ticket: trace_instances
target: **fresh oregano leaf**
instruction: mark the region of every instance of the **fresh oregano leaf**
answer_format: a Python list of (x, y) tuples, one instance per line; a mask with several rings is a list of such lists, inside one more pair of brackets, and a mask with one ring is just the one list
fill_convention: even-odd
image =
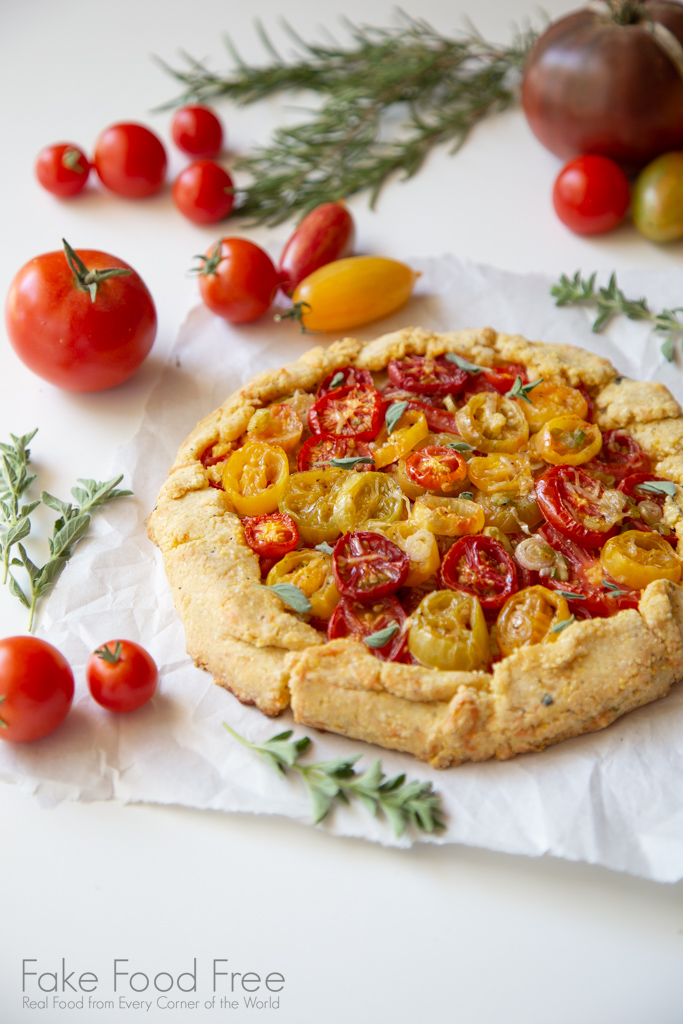
[(363, 638), (363, 642), (369, 647), (374, 649), (384, 647), (393, 637), (399, 629), (398, 624), (394, 622), (386, 627)]
[(311, 605), (302, 590), (296, 585), (289, 583), (277, 583), (270, 585), (258, 584), (273, 592), (289, 607), (300, 614), (305, 614), (311, 611)]
[(566, 600), (585, 600), (588, 598), (584, 595), (580, 594), (566, 591), (562, 590), (556, 590), (555, 593), (562, 597)]
[(646, 481), (635, 486), (637, 490), (668, 495), (672, 498), (676, 496), (676, 484), (671, 481)]
[(322, 542), (315, 546), (315, 550), (317, 550), (323, 553), (330, 555), (333, 553), (334, 549), (331, 545), (326, 542)]
[(532, 404), (531, 400), (528, 396), (529, 392), (543, 382), (543, 377), (527, 384), (523, 384), (521, 376), (517, 376), (511, 389), (506, 393), (505, 397), (512, 398), (518, 398)]
[(344, 380), (344, 373), (341, 371), (337, 371), (330, 382), (329, 387), (331, 389), (335, 389), (340, 386), (341, 386)]
[(408, 402), (405, 400), (392, 403), (388, 408), (385, 415), (385, 423), (388, 434), (391, 434), (408, 407)]
[(476, 450), (474, 447), (466, 442), (448, 442), (446, 446), (447, 447), (451, 448), (460, 453), (468, 453)]
[(340, 458), (332, 458), (329, 463), (333, 467), (345, 469), (352, 469), (359, 464), (367, 464), (374, 465), (374, 459), (370, 457), (344, 457)]
[(450, 352), (445, 354), (445, 359), (448, 361), (453, 363), (463, 370), (473, 375), (477, 375), (485, 371), (486, 368), (478, 366), (470, 362), (466, 359), (454, 353)]
[(576, 621), (574, 614), (571, 614), (569, 618), (561, 621), (557, 623), (552, 627), (551, 626), (550, 632), (555, 633), (559, 633), (561, 632)]

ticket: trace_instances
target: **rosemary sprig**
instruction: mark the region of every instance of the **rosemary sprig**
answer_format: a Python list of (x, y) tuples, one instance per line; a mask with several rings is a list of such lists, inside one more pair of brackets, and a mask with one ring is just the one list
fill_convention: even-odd
[(31, 529), (30, 514), (41, 502), (36, 501), (20, 505), (20, 500), (24, 493), (35, 479), (35, 474), (29, 475), (27, 471), (30, 461), (30, 452), (28, 445), (37, 432), (37, 428), (31, 432), (20, 437), (10, 434), (12, 444), (0, 443), (0, 530), (0, 551), (2, 570), (2, 584), (7, 583), (11, 548), (29, 535)]
[(393, 826), (396, 836), (401, 836), (410, 823), (422, 831), (431, 832), (444, 828), (440, 796), (434, 792), (430, 782), (407, 782), (402, 774), (386, 781), (379, 758), (365, 771), (359, 774), (354, 767), (359, 757), (343, 758), (303, 765), (298, 760), (311, 746), (311, 739), (305, 736), (297, 740), (292, 740), (292, 730), (285, 731), (260, 744), (246, 740), (228, 725), (223, 723), (225, 729), (243, 745), (256, 752), (283, 774), (289, 769), (299, 772), (308, 790), (311, 799), (314, 825), (319, 823), (327, 814), (336, 798), (348, 803), (350, 797), (356, 797), (373, 816), (381, 809)]
[(595, 289), (596, 272), (587, 279), (581, 278), (581, 272), (577, 271), (572, 279), (563, 274), (559, 282), (551, 286), (551, 295), (555, 297), (557, 306), (577, 304), (594, 306), (598, 312), (592, 326), (594, 333), (603, 330), (616, 315), (622, 314), (635, 321), (647, 321), (651, 323), (655, 332), (665, 336), (660, 350), (668, 361), (673, 361), (676, 336), (683, 332), (683, 324), (676, 314), (683, 311), (683, 307), (662, 310), (661, 313), (652, 313), (645, 298), (636, 300), (628, 299), (618, 287), (615, 272), (611, 275), (608, 287)]
[[(180, 70), (161, 64), (184, 88), (168, 107), (226, 96), (244, 105), (281, 91), (307, 89), (326, 96), (321, 108), (302, 124), (276, 130), (269, 144), (238, 160), (234, 166), (250, 175), (251, 183), (237, 195), (237, 210), (255, 223), (279, 224), (295, 213), (303, 214), (323, 202), (341, 199), (369, 189), (373, 206), (383, 185), (395, 171), (410, 179), (436, 144), (450, 143), (454, 152), (462, 145), (471, 129), (488, 115), (502, 111), (514, 102), (521, 70), (536, 33), (530, 30), (517, 36), (508, 47), (490, 44), (474, 31), (457, 38), (444, 37), (423, 20), (401, 13), (398, 27), (389, 29), (347, 23), (353, 41), (349, 47), (304, 42), (285, 22), (296, 48), (293, 61), (282, 59), (261, 26), (257, 28), (272, 61), (264, 67), (250, 67), (240, 57), (230, 40), (226, 40), (235, 68), (224, 74), (212, 72), (204, 63), (184, 54), (188, 67)], [(388, 112), (400, 114), (400, 123), (388, 125)]]
[(116, 489), (123, 476), (101, 483), (91, 479), (79, 479), (78, 483), (84, 486), (72, 488), (71, 492), (78, 504), (73, 505), (43, 491), (40, 500), (43, 504), (60, 513), (53, 526), (52, 536), (48, 540), (50, 558), (42, 566), (38, 566), (31, 560), (22, 544), (18, 544), (20, 559), (14, 558), (9, 565), (23, 567), (28, 578), (26, 589), (22, 589), (14, 574), (9, 570), (9, 590), (29, 611), (28, 631), (31, 631), (38, 600), (54, 586), (71, 555), (75, 544), (86, 532), (90, 523), (92, 511), (110, 500), (132, 494), (130, 490)]

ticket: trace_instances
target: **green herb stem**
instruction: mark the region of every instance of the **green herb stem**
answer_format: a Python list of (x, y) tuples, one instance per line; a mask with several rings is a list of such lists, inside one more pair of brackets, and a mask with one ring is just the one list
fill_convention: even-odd
[(0, 443), (0, 527), (3, 531), (0, 535), (0, 546), (2, 570), (2, 583), (7, 584), (11, 549), (27, 536), (31, 531), (30, 515), (40, 502), (36, 501), (20, 506), (20, 500), (24, 493), (35, 479), (35, 475), (29, 475), (27, 471), (30, 463), (30, 450), (28, 446), (38, 429), (19, 437), (10, 434), (12, 444)]

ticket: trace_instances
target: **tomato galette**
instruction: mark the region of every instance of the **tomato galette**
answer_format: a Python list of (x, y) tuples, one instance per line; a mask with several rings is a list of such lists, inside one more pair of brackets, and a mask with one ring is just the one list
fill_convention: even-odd
[(487, 329), (438, 334), (409, 327), (366, 344), (351, 338), (309, 351), (298, 362), (254, 377), (196, 427), (182, 446), (150, 520), (150, 536), (160, 548), (192, 658), (240, 699), (274, 716), (291, 704), (296, 721), (414, 754), (438, 767), (529, 751), (605, 726), (628, 711), (664, 695), (683, 672), (683, 563), (676, 549), (683, 536), (683, 415), (665, 386), (621, 378), (609, 362), (579, 348), (535, 343)]

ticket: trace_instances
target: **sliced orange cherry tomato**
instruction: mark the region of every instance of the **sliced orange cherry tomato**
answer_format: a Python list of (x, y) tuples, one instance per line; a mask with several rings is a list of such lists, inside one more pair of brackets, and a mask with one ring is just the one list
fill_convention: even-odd
[(288, 452), (292, 451), (300, 440), (303, 430), (303, 425), (296, 411), (289, 404), (275, 404), (256, 411), (250, 419), (247, 429), (249, 440), (255, 440), (278, 445)]
[(245, 517), (242, 522), (246, 542), (255, 553), (264, 558), (277, 559), (281, 558), (287, 553), (297, 547), (299, 540), (299, 531), (293, 519), (287, 514), (277, 512), (261, 516), (251, 517)]
[(588, 419), (588, 404), (585, 397), (580, 390), (561, 384), (544, 380), (530, 391), (527, 396), (528, 401), (521, 401), (520, 405), (532, 432), (540, 430), (547, 421), (564, 414), (571, 414), (583, 419)]
[(397, 261), (375, 256), (356, 256), (334, 261), (313, 272), (298, 285), (292, 297), (296, 308), (299, 304), (301, 321), (304, 328), (311, 331), (344, 331), (385, 317), (402, 307), (408, 300), (418, 275), (409, 267)]
[(313, 434), (336, 437), (345, 436), (367, 441), (376, 437), (382, 427), (384, 419), (384, 402), (381, 396), (374, 388), (362, 385), (350, 385), (329, 392), (315, 401), (309, 412), (309, 425)]
[(485, 524), (484, 512), (480, 505), (471, 500), (463, 498), (449, 498), (428, 494), (416, 499), (409, 518), (418, 526), (426, 529), (438, 536), (456, 537), (480, 532)]
[(526, 403), (518, 403), (495, 392), (484, 392), (473, 395), (464, 407), (455, 414), (459, 431), (464, 440), (480, 451), (487, 453), (509, 453), (516, 452), (523, 447), (530, 435), (527, 421), (519, 406)]
[(512, 496), (533, 493), (533, 480), (529, 457), (525, 454), (493, 454), (483, 456), (474, 456), (467, 464), (467, 471), (471, 482), (485, 494), (491, 495), (502, 493)]
[(383, 468), (388, 465), (411, 452), (419, 442), (425, 438), (429, 432), (427, 421), (423, 413), (417, 410), (407, 409), (400, 418), (392, 433), (387, 436), (386, 429), (381, 430), (376, 442), (377, 446), (372, 453), (377, 469)]
[(665, 539), (653, 532), (644, 532), (640, 530), (629, 530), (612, 538), (606, 542), (600, 554), (600, 561), (606, 572), (619, 583), (635, 589), (643, 589), (650, 583), (660, 579), (665, 579), (675, 583), (680, 582), (682, 570), (681, 562)]
[(269, 572), (266, 579), (266, 585), (270, 586), (280, 583), (288, 583), (297, 586), (308, 599), (311, 605), (310, 615), (315, 618), (325, 620), (329, 618), (337, 605), (340, 598), (334, 575), (330, 556), (316, 550), (301, 549), (287, 553)]
[(489, 659), (489, 635), (481, 605), (475, 596), (461, 591), (441, 590), (427, 594), (412, 615), (412, 622), (408, 636), (409, 651), (422, 665), (447, 671), (470, 671), (485, 668)]
[(502, 656), (508, 656), (521, 647), (542, 643), (553, 642), (559, 638), (562, 630), (554, 630), (561, 622), (569, 620), (571, 616), (567, 602), (563, 597), (541, 585), (521, 589), (509, 598), (501, 610), (497, 619), (497, 640)]
[(602, 445), (602, 434), (598, 426), (573, 415), (562, 415), (549, 420), (534, 437), (534, 448), (543, 460), (554, 465), (581, 465), (591, 460), (600, 452)]
[(432, 445), (418, 449), (406, 458), (404, 471), (409, 480), (420, 488), (445, 495), (452, 495), (461, 489), (460, 485), (467, 475), (467, 464), (462, 456), (455, 450), (446, 446)]
[(280, 511), (289, 514), (296, 523), (302, 538), (306, 543), (314, 544), (334, 542), (342, 532), (333, 519), (333, 507), (339, 487), (351, 474), (344, 469), (334, 468), (325, 468), (291, 474), (287, 485), (282, 494), (279, 504)]
[(274, 512), (289, 480), (289, 468), (287, 456), (281, 448), (256, 441), (249, 441), (241, 448), (232, 453), (223, 471), (223, 487), (237, 512), (241, 515), (254, 516)]

